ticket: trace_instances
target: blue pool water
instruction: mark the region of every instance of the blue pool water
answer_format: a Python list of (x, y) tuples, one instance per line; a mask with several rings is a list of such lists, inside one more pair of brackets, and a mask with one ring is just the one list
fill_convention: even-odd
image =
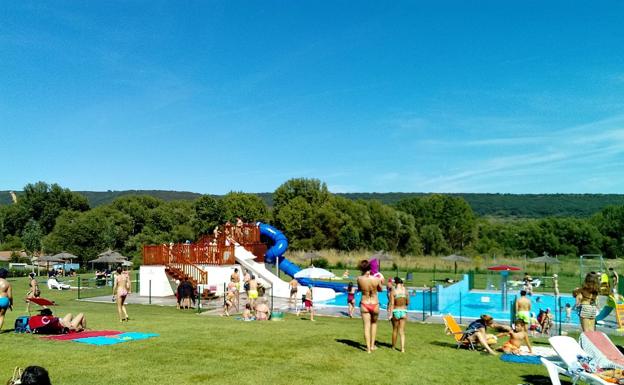
[[(511, 303), (516, 296), (517, 292), (509, 292), (507, 298), (507, 309), (503, 310), (502, 297), (500, 292), (472, 292), (463, 293), (461, 299), (451, 299), (451, 302), (442, 309), (438, 309), (438, 298), (436, 292), (422, 291), (410, 291), (410, 303), (407, 310), (416, 312), (431, 311), (435, 314), (451, 314), (457, 317), (468, 318), (477, 318), (483, 314), (488, 314), (499, 320), (509, 320)], [(541, 309), (545, 310), (549, 307), (556, 320), (559, 319), (558, 307), (555, 303), (556, 299), (552, 294), (535, 294), (530, 297), (532, 304), (532, 311), (537, 315)], [(334, 299), (322, 302), (325, 305), (347, 307), (347, 294), (339, 293)], [(571, 296), (560, 296), (561, 312), (561, 318), (565, 322), (565, 304), (569, 303), (572, 307), (576, 300)], [(387, 296), (385, 290), (378, 295), (381, 309), (387, 309)], [(571, 323), (575, 324), (579, 323), (578, 315), (573, 311), (571, 317)], [(356, 293), (356, 307), (360, 304), (361, 293)]]
[[(440, 310), (441, 315), (449, 313), (455, 316), (459, 316), (469, 318), (477, 318), (482, 314), (488, 314), (499, 320), (509, 320), (511, 303), (517, 294), (513, 293), (508, 293), (508, 300), (507, 309), (503, 311), (501, 292), (470, 292), (462, 294), (461, 303), (459, 299)], [(555, 306), (556, 298), (552, 295), (535, 294), (529, 297), (532, 302), (532, 311), (537, 315), (541, 309), (545, 310), (549, 307), (557, 321), (559, 317), (558, 306)], [(571, 296), (560, 296), (561, 310), (561, 316), (563, 321), (565, 321), (565, 304), (568, 303), (574, 307), (575, 299)], [(578, 315), (572, 310), (571, 323), (579, 324)]]
[[(431, 302), (433, 302), (433, 310), (437, 309), (437, 296), (435, 292), (431, 294), (427, 291), (410, 291), (410, 301), (408, 306), (408, 310), (417, 311), (423, 311), (423, 304), (425, 310), (429, 311)], [(325, 305), (347, 307), (347, 295), (343, 293), (339, 293), (334, 299), (322, 302)], [(388, 302), (387, 297), (387, 292), (383, 291), (378, 294), (379, 304), (382, 309), (387, 309)], [(357, 292), (355, 296), (357, 306), (359, 307), (361, 298), (361, 293)]]

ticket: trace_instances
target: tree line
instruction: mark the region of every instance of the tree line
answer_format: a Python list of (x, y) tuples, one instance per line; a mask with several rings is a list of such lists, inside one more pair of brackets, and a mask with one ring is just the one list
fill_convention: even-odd
[(210, 233), (214, 227), (239, 217), (248, 222), (265, 221), (282, 230), (288, 238), (292, 249), (383, 250), (402, 255), (426, 256), (459, 253), (470, 255), (538, 256), (544, 252), (565, 257), (600, 253), (611, 259), (620, 256), (624, 247), (624, 205), (609, 206), (586, 218), (553, 216), (539, 219), (503, 219), (477, 215), (465, 199), (457, 195), (434, 194), (405, 197), (390, 205), (371, 199), (350, 199), (344, 196), (330, 193), (324, 183), (315, 179), (298, 178), (286, 181), (271, 194), (272, 206), (256, 194), (231, 192), (222, 197), (203, 195), (193, 200), (165, 200), (146, 195), (126, 195), (116, 198), (110, 203), (91, 208), (83, 195), (57, 185), (40, 182), (26, 185), (16, 204), (0, 205), (0, 249), (50, 254), (63, 251), (77, 255), (84, 263), (108, 248), (116, 249), (140, 262), (141, 245), (193, 241), (203, 234)]

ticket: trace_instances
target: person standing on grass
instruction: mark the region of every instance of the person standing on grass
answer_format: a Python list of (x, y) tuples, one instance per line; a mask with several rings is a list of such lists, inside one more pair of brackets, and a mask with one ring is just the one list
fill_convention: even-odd
[(293, 306), (296, 305), (296, 298), (299, 284), (297, 280), (293, 278), (289, 283), (290, 291), (290, 296), (289, 301)]
[(552, 278), (553, 280), (553, 284), (554, 294), (557, 298), (560, 294), (559, 289), (558, 279), (558, 275), (557, 274), (553, 274)]
[(375, 342), (377, 330), (377, 322), (379, 314), (379, 308), (378, 291), (382, 291), (382, 279), (371, 276), (371, 264), (366, 260), (362, 260), (359, 264), (359, 268), (362, 274), (357, 280), (358, 288), (362, 295), (360, 304), (360, 308), (364, 329), (364, 335), (366, 343), (367, 351), (369, 353), (376, 349)]
[(600, 288), (600, 278), (598, 274), (594, 272), (590, 272), (586, 276), (582, 287), (574, 290), (573, 295), (576, 299), (575, 306), (578, 310), (581, 325), (583, 332), (591, 331), (595, 331), (596, 318), (598, 311), (596, 304), (596, 300), (598, 296)]
[(393, 283), (393, 281), (391, 277), (389, 277), (386, 284), (387, 305), (387, 316), (388, 320), (392, 320), (392, 315), (393, 307), (391, 301), (391, 300), (393, 293), (394, 288)]
[(258, 285), (255, 276), (252, 274), (248, 283), (249, 284), (248, 295), (248, 300), (250, 304), (252, 309), (255, 309), (255, 304), (256, 300), (258, 297)]
[(399, 277), (395, 277), (394, 282), (396, 287), (392, 290), (392, 294), (389, 303), (392, 309), (392, 317), (391, 319), (393, 327), (392, 336), (392, 348), (394, 349), (396, 345), (397, 333), (400, 335), (401, 348), (400, 350), (403, 354), (405, 351), (405, 325), (407, 321), (407, 307), (409, 304), (409, 296), (403, 282)]
[(131, 285), (129, 275), (123, 272), (120, 265), (116, 270), (117, 274), (115, 274), (113, 288), (113, 295), (116, 301), (118, 314), (121, 322), (128, 321), (128, 316), (125, 302), (127, 297), (131, 290)]
[(5, 315), (8, 309), (12, 310), (13, 300), (12, 289), (11, 285), (7, 280), (8, 274), (8, 270), (0, 267), (0, 329), (1, 331), (4, 321)]
[[(313, 289), (312, 285), (309, 285), (305, 295), (304, 304), (305, 311), (310, 313), (310, 320), (314, 322), (314, 318), (313, 297)], [(298, 317), (300, 313), (297, 313)]]
[[(35, 278), (35, 274), (36, 273), (33, 272), (29, 273), (30, 280), (29, 285), (29, 290), (27, 293), (27, 298), (39, 298), (41, 293), (38, 284), (37, 280)], [(30, 314), (30, 301), (27, 301), (27, 307), (26, 311)]]
[(352, 282), (349, 282), (347, 289), (347, 293), (348, 313), (350, 318), (353, 318), (355, 309), (355, 294), (356, 290)]

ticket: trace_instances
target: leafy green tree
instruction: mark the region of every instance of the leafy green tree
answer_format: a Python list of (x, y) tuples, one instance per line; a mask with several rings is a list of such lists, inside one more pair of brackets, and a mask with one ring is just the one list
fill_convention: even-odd
[(150, 223), (152, 211), (164, 203), (162, 200), (145, 195), (127, 195), (116, 199), (112, 203), (110, 207), (119, 211), (129, 216), (132, 220), (133, 227), (132, 228), (131, 234), (135, 235), (141, 232), (146, 224)]
[(352, 224), (348, 223), (339, 230), (337, 239), (338, 241), (338, 249), (345, 250), (349, 251), (357, 249), (360, 245), (360, 237), (358, 229)]
[(24, 246), (20, 237), (18, 236), (12, 235), (9, 235), (5, 236), (3, 241), (0, 245), (0, 250), (8, 250), (15, 251), (24, 249)]
[(24, 244), (26, 251), (31, 255), (32, 255), (41, 249), (41, 241), (43, 237), (43, 233), (41, 228), (38, 222), (31, 218), (26, 225), (22, 233), (22, 240)]
[(56, 219), (63, 210), (84, 211), (89, 209), (88, 201), (85, 197), (77, 193), (72, 192), (68, 189), (64, 189), (57, 184), (50, 185), (44, 182), (38, 182), (34, 184), (28, 184), (24, 187), (24, 191), (19, 200), (17, 205), (25, 208), (28, 213), (29, 217), (39, 222), (43, 232), (47, 234), (53, 229)]
[(433, 224), (431, 225), (425, 225), (420, 228), (420, 237), (425, 255), (438, 255), (442, 254), (447, 253), (449, 248), (447, 244), (441, 229), (437, 225)]
[(327, 189), (326, 184), (317, 179), (296, 178), (298, 179), (291, 179), (279, 186), (273, 194), (273, 212), (275, 217), (279, 216), (280, 211), (294, 199), (299, 198), (306, 202), (311, 207), (318, 208), (329, 198), (330, 194)]
[(268, 208), (262, 199), (256, 195), (239, 192), (231, 192), (226, 194), (222, 200), (227, 220), (234, 222), (237, 217), (239, 217), (245, 222), (267, 221), (268, 217)]
[(210, 234), (216, 226), (224, 224), (226, 220), (226, 214), (223, 202), (207, 195), (204, 195), (194, 202), (194, 213), (191, 224), (194, 230), (197, 235)]

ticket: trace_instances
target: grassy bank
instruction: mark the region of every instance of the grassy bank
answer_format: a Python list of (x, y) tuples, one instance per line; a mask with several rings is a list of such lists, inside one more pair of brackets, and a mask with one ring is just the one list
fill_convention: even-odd
[[(117, 320), (114, 304), (94, 304), (74, 300), (75, 293), (43, 290), (43, 295), (59, 302), (55, 310), (58, 314), (84, 312), (92, 329), (110, 329), (159, 333), (160, 337), (111, 346), (90, 346), (72, 342), (48, 341), (33, 335), (23, 335), (7, 332), (0, 334), (0, 355), (3, 361), (0, 367), (0, 381), (10, 378), (14, 366), (41, 365), (49, 369), (54, 385), (93, 383), (102, 384), (159, 384), (171, 382), (178, 384), (324, 384), (334, 382), (345, 384), (358, 384), (371, 379), (391, 379), (392, 384), (506, 384), (535, 383), (546, 380), (546, 370), (541, 366), (503, 363), (497, 357), (456, 349), (451, 337), (444, 335), (442, 325), (411, 323), (407, 326), (408, 341), (405, 355), (389, 348), (391, 328), (388, 322), (382, 322), (379, 327), (379, 350), (370, 356), (363, 351), (361, 321), (346, 319), (319, 317), (317, 323), (288, 316), (284, 322), (243, 322), (228, 318), (204, 316), (167, 307), (137, 305), (129, 307), (131, 322), (120, 324)], [(16, 311), (8, 313), (6, 325), (12, 325), (16, 316), (24, 313), (25, 305), (16, 300)], [(26, 279), (12, 280), (18, 299), (26, 290)]]

